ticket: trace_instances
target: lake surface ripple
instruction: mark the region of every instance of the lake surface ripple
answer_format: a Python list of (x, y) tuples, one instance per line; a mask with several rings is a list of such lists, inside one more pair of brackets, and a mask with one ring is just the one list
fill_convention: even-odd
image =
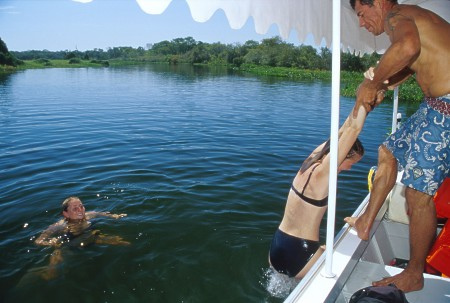
[[(10, 302), (200, 302), (279, 302), (283, 300), (267, 290), (272, 276), (268, 273), (267, 255), (271, 239), (282, 217), (286, 197), (292, 180), (304, 158), (329, 136), (330, 102), (330, 83), (300, 82), (235, 74), (225, 70), (177, 66), (153, 65), (124, 68), (97, 68), (28, 70), (0, 77), (0, 214), (0, 275), (1, 301)], [(52, 248), (35, 246), (34, 241), (40, 232), (59, 219), (61, 202), (70, 195), (80, 196), (87, 209), (129, 214), (121, 220), (102, 218), (95, 219), (96, 228), (107, 234), (118, 235), (132, 243), (127, 246), (93, 245), (82, 248), (66, 247), (62, 248), (63, 262), (57, 267), (58, 275), (48, 282), (38, 276), (47, 267)], [(376, 164), (377, 148), (389, 130), (391, 111), (390, 104), (382, 104), (369, 118), (360, 137), (366, 149), (366, 156), (354, 169), (339, 176), (337, 229), (343, 225), (342, 218), (350, 214), (367, 193), (366, 176), (371, 166)], [(348, 115), (354, 100), (341, 98), (341, 121)]]

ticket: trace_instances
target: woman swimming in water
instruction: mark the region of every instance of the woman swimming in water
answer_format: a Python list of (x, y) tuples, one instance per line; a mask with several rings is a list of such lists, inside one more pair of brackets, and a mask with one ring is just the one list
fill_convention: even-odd
[[(69, 197), (62, 202), (62, 214), (64, 218), (48, 227), (34, 242), (38, 245), (59, 247), (64, 243), (68, 242), (88, 233), (96, 237), (89, 242), (108, 244), (130, 244), (126, 241), (123, 241), (120, 237), (114, 236), (108, 236), (100, 234), (98, 230), (92, 230), (92, 224), (89, 220), (100, 216), (118, 219), (126, 216), (126, 214), (112, 214), (108, 212), (99, 212), (93, 211), (85, 212), (85, 208), (81, 200), (77, 197)], [(80, 247), (85, 245), (88, 243), (79, 242)]]
[[(330, 148), (329, 140), (317, 147), (303, 163), (293, 181), (288, 197), (283, 218), (272, 240), (269, 255), (269, 264), (277, 271), (291, 277), (302, 278), (320, 256), (324, 250), (319, 243), (319, 229), (322, 218), (327, 208), (329, 180)], [(364, 151), (362, 144), (357, 138), (364, 124), (367, 112), (360, 106), (357, 117), (353, 119), (352, 110), (339, 131), (338, 154), (338, 173), (344, 170), (348, 170), (363, 157)]]
[(47, 280), (52, 279), (56, 277), (56, 266), (63, 261), (62, 255), (60, 247), (64, 245), (71, 246), (82, 247), (94, 243), (98, 244), (127, 245), (131, 243), (126, 241), (119, 236), (112, 236), (103, 234), (98, 230), (93, 229), (93, 224), (88, 220), (102, 216), (117, 219), (125, 217), (127, 214), (112, 214), (108, 212), (99, 212), (93, 211), (85, 212), (85, 208), (81, 200), (77, 197), (69, 197), (62, 202), (62, 214), (64, 218), (49, 226), (35, 241), (36, 245), (48, 246), (52, 246), (56, 248), (51, 255), (49, 265), (45, 270), (40, 273), (41, 277)]

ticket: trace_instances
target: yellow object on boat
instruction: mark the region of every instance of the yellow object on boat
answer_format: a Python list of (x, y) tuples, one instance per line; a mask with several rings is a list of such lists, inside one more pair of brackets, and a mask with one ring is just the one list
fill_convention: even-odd
[(370, 170), (369, 169), (368, 178), (368, 189), (370, 193), (372, 191), (373, 183), (374, 178), (377, 170), (377, 166), (372, 166)]

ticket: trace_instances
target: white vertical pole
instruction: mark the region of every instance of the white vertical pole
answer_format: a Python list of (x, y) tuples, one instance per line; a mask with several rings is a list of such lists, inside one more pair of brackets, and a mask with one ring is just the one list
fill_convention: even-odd
[(340, 85), (340, 20), (341, 0), (333, 0), (333, 16), (332, 49), (332, 75), (331, 118), (330, 141), (330, 163), (329, 186), (327, 222), (326, 249), (325, 271), (324, 276), (329, 277), (334, 277), (335, 275), (332, 271), (332, 262), (334, 239), (336, 205), (337, 168), (338, 137), (339, 121), (339, 107)]
[(392, 125), (392, 133), (394, 133), (396, 131), (397, 127), (397, 121), (398, 103), (398, 85), (394, 90), (393, 104), (393, 108)]

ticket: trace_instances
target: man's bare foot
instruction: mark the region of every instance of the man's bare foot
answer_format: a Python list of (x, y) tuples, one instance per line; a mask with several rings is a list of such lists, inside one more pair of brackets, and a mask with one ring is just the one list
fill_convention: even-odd
[(424, 280), (422, 272), (416, 273), (411, 272), (406, 269), (404, 271), (397, 275), (390, 277), (385, 278), (379, 281), (372, 282), (373, 286), (385, 286), (393, 283), (396, 287), (405, 292), (417, 291), (422, 289), (424, 285)]
[(343, 220), (347, 223), (357, 231), (357, 234), (360, 239), (364, 240), (368, 240), (369, 238), (369, 234), (371, 226), (365, 222), (365, 221), (362, 215), (361, 217), (347, 217)]

